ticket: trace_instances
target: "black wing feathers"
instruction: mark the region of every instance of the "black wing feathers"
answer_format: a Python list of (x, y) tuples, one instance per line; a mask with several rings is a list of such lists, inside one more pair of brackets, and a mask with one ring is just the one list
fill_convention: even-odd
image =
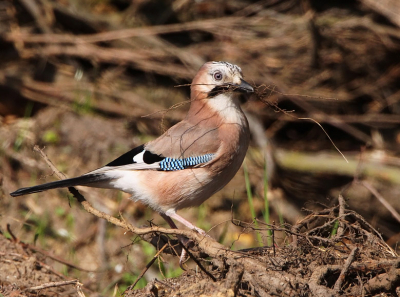
[(161, 160), (165, 159), (165, 158), (159, 155), (151, 153), (151, 152), (146, 150), (143, 156), (143, 161), (147, 164), (154, 164), (152, 163), (163, 161)]
[(89, 174), (73, 178), (56, 181), (35, 186), (31, 187), (23, 188), (9, 194), (14, 197), (28, 194), (33, 193), (40, 192), (51, 189), (66, 187), (71, 187), (81, 185), (87, 185), (93, 183), (111, 180), (111, 178), (103, 174)]
[(122, 155), (113, 161), (107, 164), (106, 166), (112, 167), (113, 166), (120, 166), (127, 165), (135, 163), (133, 159), (137, 155), (143, 152), (144, 150), (143, 158), (143, 162), (147, 164), (152, 164), (156, 162), (163, 161), (164, 157), (154, 154), (149, 151), (145, 150), (144, 145), (141, 145)]
[(119, 166), (131, 164), (133, 163), (133, 159), (137, 154), (141, 153), (144, 149), (144, 144), (133, 149), (122, 155), (113, 161), (107, 164), (106, 166)]

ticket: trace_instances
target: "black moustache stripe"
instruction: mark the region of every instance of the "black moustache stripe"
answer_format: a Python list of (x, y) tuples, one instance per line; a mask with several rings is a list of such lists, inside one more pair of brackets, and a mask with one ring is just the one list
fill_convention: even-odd
[(209, 98), (210, 97), (214, 97), (220, 94), (227, 92), (229, 90), (229, 86), (225, 86), (227, 85), (223, 86), (217, 86), (215, 87), (209, 92), (207, 97)]

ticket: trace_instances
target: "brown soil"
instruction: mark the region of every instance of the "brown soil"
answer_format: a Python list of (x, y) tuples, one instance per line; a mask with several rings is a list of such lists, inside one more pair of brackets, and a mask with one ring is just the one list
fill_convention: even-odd
[(10, 296), (14, 297), (23, 296), (76, 296), (77, 289), (73, 290), (70, 286), (62, 286), (39, 290), (29, 289), (47, 283), (65, 281), (66, 277), (61, 275), (46, 263), (46, 257), (42, 255), (33, 252), (22, 243), (7, 239), (1, 234), (0, 239), (0, 293), (3, 296)]
[[(275, 243), (272, 247), (262, 247), (231, 252), (210, 238), (201, 239), (192, 251), (198, 265), (195, 269), (190, 269), (179, 277), (162, 280), (154, 279), (141, 290), (126, 289), (123, 296), (275, 296), (372, 296), (376, 294), (387, 296), (397, 296), (400, 291), (400, 259), (375, 230), (356, 212), (345, 210), (342, 205), (311, 214), (290, 229), (284, 227), (266, 226), (256, 229), (264, 234), (270, 230), (274, 239), (275, 233), (284, 232), (292, 239), (292, 243), (279, 246)], [(70, 279), (57, 273), (45, 263), (46, 259), (43, 255), (33, 253), (37, 248), (18, 242), (16, 238), (8, 240), (1, 236), (0, 260), (2, 267), (0, 273), (1, 293), (6, 296), (72, 296), (76, 293), (92, 295), (85, 288), (81, 291), (82, 284), (64, 284)], [(342, 212), (336, 234), (329, 237), (332, 226), (337, 222), (338, 212)], [(235, 223), (254, 232), (254, 226), (236, 221)], [(155, 242), (159, 243), (161, 233), (151, 232), (149, 237), (158, 238)], [(36, 286), (48, 286), (50, 282), (54, 287), (37, 289)], [(202, 251), (199, 255), (196, 250)]]

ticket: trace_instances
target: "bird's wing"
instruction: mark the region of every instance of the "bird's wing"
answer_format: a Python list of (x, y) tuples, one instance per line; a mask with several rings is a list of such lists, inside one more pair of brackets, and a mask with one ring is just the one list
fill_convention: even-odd
[(214, 158), (218, 150), (218, 139), (216, 129), (201, 129), (197, 126), (191, 125), (185, 122), (181, 122), (173, 127), (160, 137), (149, 143), (135, 148), (99, 169), (92, 171), (86, 174), (92, 174), (103, 173), (116, 170), (157, 170), (172, 171), (185, 169), (202, 166)]
[(161, 136), (145, 145), (146, 149), (161, 156), (164, 156), (177, 159), (182, 159), (190, 157), (197, 157), (209, 154), (216, 154), (221, 146), (220, 141), (218, 127), (217, 123), (203, 123), (193, 124), (184, 120), (171, 128)]

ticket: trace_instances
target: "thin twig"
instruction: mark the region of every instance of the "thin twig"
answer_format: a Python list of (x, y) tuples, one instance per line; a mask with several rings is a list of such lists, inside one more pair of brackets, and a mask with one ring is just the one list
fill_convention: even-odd
[(19, 242), (18, 238), (14, 235), (11, 229), (11, 228), (10, 224), (7, 224), (7, 230), (11, 237), (12, 237), (14, 243), (15, 241), (16, 243)]
[(341, 290), (342, 284), (349, 269), (351, 265), (355, 258), (355, 256), (358, 250), (358, 247), (354, 247), (351, 252), (346, 261), (342, 270), (335, 284), (334, 289), (338, 294)]
[(46, 163), (50, 168), (56, 175), (59, 179), (66, 179), (67, 177), (66, 175), (58, 170), (47, 156), (43, 151), (43, 149), (39, 149), (41, 148), (37, 145), (35, 145), (33, 149), (35, 151), (39, 153)]
[(312, 118), (297, 118), (300, 120), (308, 120), (312, 121), (320, 127), (327, 137), (329, 141), (330, 141), (333, 146), (343, 158), (348, 164), (349, 162), (345, 156), (336, 145), (330, 136), (323, 127), (318, 121)]
[(51, 253), (43, 250), (35, 246), (29, 244), (23, 243), (22, 245), (26, 248), (39, 253), (51, 259), (67, 266), (71, 268), (76, 269), (81, 271), (90, 272), (95, 272), (97, 273), (101, 271), (97, 270), (88, 270), (75, 265), (67, 261), (66, 260), (54, 255)]
[(78, 283), (76, 285), (76, 289), (79, 297), (86, 297), (82, 290), (82, 284)]
[(151, 260), (143, 269), (133, 284), (129, 286), (128, 287), (125, 291), (125, 292), (133, 289), (140, 280), (148, 270), (153, 264), (160, 254), (168, 245), (169, 244), (165, 244), (154, 256)]
[(32, 291), (39, 290), (54, 287), (58, 287), (68, 285), (74, 284), (72, 285), (78, 285), (82, 286), (82, 284), (80, 284), (78, 280), (70, 280), (68, 281), (52, 282), (43, 284), (38, 286), (28, 288), (28, 289), (25, 290)]
[[(274, 257), (276, 256), (275, 243), (275, 229), (274, 227), (272, 230), (272, 239), (273, 253)], [(272, 222), (274, 223), (272, 223), (275, 228), (275, 222), (275, 221)]]
[(344, 231), (344, 224), (341, 220), (340, 218), (343, 218), (345, 214), (345, 202), (344, 198), (342, 194), (339, 194), (338, 198), (339, 208), (339, 214), (338, 216), (339, 226), (337, 230), (337, 237), (339, 237), (339, 238), (343, 235)]
[(368, 182), (366, 181), (361, 181), (360, 184), (362, 185), (372, 193), (378, 200), (392, 215), (400, 224), (400, 215), (388, 201)]

